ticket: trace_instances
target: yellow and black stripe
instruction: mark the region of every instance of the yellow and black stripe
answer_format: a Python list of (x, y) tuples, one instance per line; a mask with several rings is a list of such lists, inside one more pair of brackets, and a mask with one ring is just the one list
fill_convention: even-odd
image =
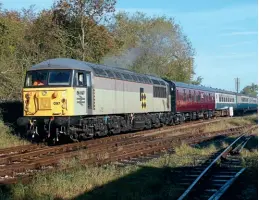
[(146, 95), (143, 91), (143, 93), (141, 93), (141, 107), (142, 109), (146, 109), (147, 106), (146, 101), (147, 97), (146, 99)]

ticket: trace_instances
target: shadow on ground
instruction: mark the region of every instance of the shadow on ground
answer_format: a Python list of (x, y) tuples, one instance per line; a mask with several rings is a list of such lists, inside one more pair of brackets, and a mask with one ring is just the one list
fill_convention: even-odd
[[(105, 200), (111, 199), (122, 200), (133, 200), (137, 199), (142, 200), (167, 200), (177, 199), (182, 193), (184, 191), (182, 186), (178, 184), (180, 179), (184, 176), (184, 174), (191, 170), (191, 167), (170, 168), (170, 167), (159, 168), (151, 167), (142, 167), (137, 171), (127, 176), (121, 178), (99, 187), (97, 187), (92, 190), (77, 196), (71, 199), (76, 200), (96, 200), (100, 199)], [(55, 198), (55, 200), (60, 200), (63, 198)]]
[(213, 145), (218, 149), (223, 148), (227, 145), (229, 145), (235, 140), (232, 138), (230, 138), (226, 136), (217, 136), (215, 137), (214, 137), (210, 139), (200, 143), (193, 145), (191, 146), (193, 147), (201, 149), (211, 147), (209, 146)]
[(23, 110), (22, 103), (19, 101), (9, 101), (7, 102), (0, 102), (0, 116), (4, 123), (8, 125), (16, 123), (16, 120), (23, 115)]

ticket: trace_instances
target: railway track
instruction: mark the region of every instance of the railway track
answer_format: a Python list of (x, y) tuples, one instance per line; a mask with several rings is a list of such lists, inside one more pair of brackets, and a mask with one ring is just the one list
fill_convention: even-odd
[(165, 151), (173, 151), (173, 146), (179, 146), (183, 142), (191, 144), (207, 140), (220, 135), (228, 135), (240, 133), (247, 127), (238, 127), (223, 131), (206, 133), (198, 133), (195, 135), (191, 135), (187, 133), (175, 136), (170, 134), (162, 137), (161, 134), (146, 136), (131, 137), (126, 139), (122, 139), (121, 136), (108, 142), (103, 137), (104, 143), (97, 140), (92, 143), (88, 144), (87, 148), (83, 149), (81, 147), (80, 151), (76, 150), (71, 147), (71, 151), (67, 151), (67, 147), (46, 147), (32, 152), (4, 157), (0, 158), (0, 184), (8, 184), (17, 182), (20, 179), (27, 180), (35, 171), (54, 170), (59, 169), (60, 171), (69, 167), (61, 165), (62, 160), (74, 158), (78, 159), (79, 163), (86, 165), (100, 165), (110, 163), (110, 162), (127, 160), (141, 156), (148, 156)]
[(10, 155), (17, 154), (15, 155), (27, 153), (43, 149), (46, 149), (46, 151), (58, 151), (59, 149), (65, 151), (65, 149), (70, 149), (74, 148), (75, 150), (80, 149), (93, 144), (97, 144), (106, 143), (111, 141), (115, 141), (125, 139), (142, 136), (146, 136), (154, 134), (154, 135), (159, 134), (166, 134), (170, 133), (183, 131), (185, 132), (190, 129), (195, 128), (203, 128), (203, 126), (215, 123), (220, 121), (223, 119), (215, 119), (211, 120), (202, 120), (189, 122), (185, 124), (174, 126), (168, 126), (160, 128), (149, 130), (135, 132), (131, 133), (115, 135), (103, 138), (94, 139), (90, 140), (84, 141), (77, 143), (58, 145), (54, 147), (47, 146), (41, 143), (39, 144), (33, 144), (17, 146), (8, 148), (0, 149), (0, 158), (8, 157)]
[(179, 125), (176, 127), (171, 128), (173, 127), (172, 126), (155, 129), (144, 131), (140, 131), (133, 133), (115, 135), (113, 136), (91, 140), (83, 141), (82, 142), (63, 145), (58, 145), (54, 147), (47, 146), (43, 144), (33, 144), (17, 146), (8, 148), (0, 149), (0, 158), (3, 158), (13, 154), (17, 154), (15, 155), (31, 152), (36, 151), (43, 148), (55, 151), (56, 150), (61, 149), (65, 150), (66, 148), (69, 149), (73, 148), (75, 149), (79, 149), (89, 145), (96, 144), (106, 143), (112, 141), (113, 141), (130, 138), (141, 136), (145, 136), (153, 134), (165, 134), (171, 132), (181, 131), (185, 131), (194, 127), (198, 128), (203, 126), (204, 125), (212, 124), (220, 121), (220, 119), (213, 119), (215, 120), (206, 121), (202, 120), (194, 122), (190, 122), (188, 123), (188, 127), (184, 126), (187, 124)]
[(208, 160), (203, 164), (194, 168), (182, 178), (179, 185), (189, 185), (178, 199), (179, 200), (186, 200), (190, 199), (195, 200), (197, 199), (201, 200), (205, 199), (214, 200), (219, 199), (230, 186), (238, 177), (238, 176), (244, 172), (245, 168), (242, 167), (242, 161), (239, 154), (246, 144), (252, 135), (242, 134), (238, 138), (227, 147), (224, 151), (216, 153), (213, 157)]

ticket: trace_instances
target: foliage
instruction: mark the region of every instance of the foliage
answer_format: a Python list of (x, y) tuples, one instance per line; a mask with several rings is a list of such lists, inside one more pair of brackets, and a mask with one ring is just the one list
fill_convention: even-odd
[(2, 84), (0, 86), (0, 100), (11, 100), (20, 99), (26, 71), (31, 66), (44, 60), (59, 57), (65, 57), (97, 63), (103, 63), (115, 66), (128, 68), (138, 72), (151, 74), (178, 81), (191, 82), (199, 84), (202, 79), (193, 80), (194, 71), (193, 66), (195, 53), (188, 38), (184, 35), (182, 29), (173, 19), (169, 19), (165, 17), (149, 17), (142, 13), (136, 13), (132, 15), (125, 13), (119, 13), (113, 16), (115, 9), (116, 0), (104, 0), (100, 1), (80, 0), (58, 0), (53, 3), (52, 8), (36, 12), (33, 6), (20, 11), (4, 10), (0, 8), (0, 80)]
[(112, 36), (105, 27), (104, 25), (100, 25), (100, 23), (108, 20), (107, 15), (114, 12), (114, 6), (116, 2), (115, 0), (92, 1), (86, 0), (59, 0), (54, 6), (54, 21), (58, 24), (62, 26), (67, 32), (69, 40), (68, 47), (71, 51), (71, 57), (86, 61), (99, 62), (102, 57), (111, 49), (115, 46), (114, 38)]
[(156, 75), (173, 80), (189, 82), (194, 74), (193, 67), (194, 51), (188, 38), (183, 34), (180, 26), (175, 23), (173, 19), (168, 19), (165, 17), (148, 17), (143, 13), (137, 12), (131, 16), (126, 13), (122, 12), (115, 15), (115, 22), (109, 27), (119, 42), (120, 40), (122, 44), (121, 53), (115, 56), (106, 57), (103, 62), (108, 64), (117, 65), (131, 69), (137, 72)]
[(0, 145), (0, 149), (5, 148), (16, 146), (29, 144), (29, 142), (17, 136), (12, 134), (11, 131), (12, 131), (10, 127), (6, 126), (3, 122), (3, 121), (0, 120), (0, 138), (1, 136)]
[(201, 76), (198, 76), (196, 80), (192, 80), (191, 83), (192, 84), (197, 85), (201, 85), (201, 83), (203, 79)]
[(251, 95), (252, 96), (257, 97), (258, 93), (258, 85), (253, 83), (252, 84), (245, 87), (243, 89), (240, 93), (247, 95)]

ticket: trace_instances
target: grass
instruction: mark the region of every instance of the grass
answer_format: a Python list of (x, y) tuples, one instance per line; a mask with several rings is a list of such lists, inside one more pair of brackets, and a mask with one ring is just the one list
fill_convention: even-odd
[(242, 126), (252, 124), (256, 124), (257, 122), (257, 115), (249, 115), (249, 116), (234, 118), (229, 118), (225, 119), (213, 124), (205, 125), (204, 129), (202, 130), (205, 132), (219, 131), (222, 130), (239, 126)]
[(0, 120), (0, 148), (5, 148), (15, 146), (29, 144), (29, 142), (20, 138), (19, 137), (12, 134), (12, 132), (11, 128), (7, 126)]
[[(2, 191), (2, 196), (6, 199), (13, 199), (17, 200), (26, 199), (112, 199), (116, 197), (118, 199), (174, 199), (180, 195), (177, 184), (177, 179), (175, 175), (175, 171), (180, 170), (187, 170), (189, 166), (194, 166), (201, 163), (196, 159), (206, 158), (213, 153), (224, 147), (229, 143), (235, 139), (233, 138), (229, 138), (224, 142), (220, 141), (209, 142), (191, 147), (184, 144), (175, 150), (176, 153), (171, 155), (167, 154), (138, 166), (129, 166), (121, 168), (114, 165), (110, 165), (99, 167), (86, 167), (78, 165), (74, 159), (70, 166), (75, 165), (72, 170), (60, 172), (59, 173), (55, 172), (44, 175), (37, 175), (32, 182), (26, 185), (18, 184), (12, 186)], [(65, 161), (64, 165), (68, 165)]]
[[(17, 184), (0, 188), (0, 199), (12, 199), (16, 200), (33, 199), (47, 199), (45, 200), (58, 199), (141, 199), (145, 200), (160, 199), (175, 199), (180, 196), (179, 186), (178, 181), (182, 174), (176, 173), (178, 171), (188, 171), (191, 166), (199, 165), (202, 159), (206, 158), (213, 153), (225, 147), (235, 139), (231, 137), (224, 140), (210, 141), (199, 144), (192, 147), (184, 144), (175, 149), (175, 154), (170, 155), (168, 154), (161, 157), (139, 165), (128, 166), (123, 168), (113, 165), (109, 165), (98, 167), (80, 166), (75, 157), (72, 161), (64, 160), (60, 161), (61, 165), (65, 166), (74, 167), (71, 170), (41, 174), (36, 175), (30, 184)], [(248, 148), (242, 155), (244, 158), (244, 165), (247, 165), (249, 169), (245, 173), (254, 180), (248, 188), (239, 190), (241, 197), (243, 197), (252, 190), (255, 194), (254, 184), (257, 183), (257, 146), (253, 144), (254, 139), (247, 144)], [(226, 125), (220, 123), (211, 125), (203, 128), (208, 131), (225, 129), (227, 125), (233, 127), (240, 125), (249, 124), (254, 124), (257, 116), (249, 117), (228, 119), (224, 120)], [(1, 128), (0, 122), (0, 130), (9, 135), (5, 140), (6, 144), (9, 137), (14, 137), (12, 144), (20, 145), (24, 142), (11, 135), (10, 130), (6, 127)], [(247, 185), (249, 180), (244, 177)], [(83, 154), (78, 157), (84, 157)]]

